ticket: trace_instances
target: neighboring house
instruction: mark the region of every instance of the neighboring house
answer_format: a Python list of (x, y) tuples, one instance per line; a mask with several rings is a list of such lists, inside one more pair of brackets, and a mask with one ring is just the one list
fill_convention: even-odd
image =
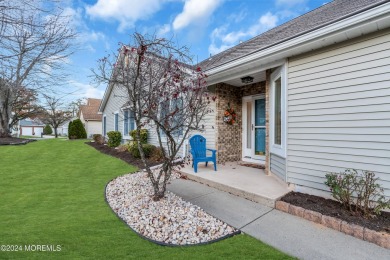
[(57, 128), (57, 131), (59, 135), (64, 136), (68, 136), (68, 130), (69, 122), (74, 120), (78, 118), (73, 118), (65, 122)]
[(99, 107), (101, 103), (101, 99), (96, 99), (88, 98), (87, 100), (87, 104), (85, 105), (81, 105), (80, 108), (79, 117), (82, 122), (83, 123), (87, 133), (87, 138), (91, 138), (93, 134), (102, 134), (102, 115), (98, 113)]
[[(390, 2), (381, 0), (335, 0), (249, 40), (205, 60), (199, 64), (208, 76), (209, 90), (217, 96), (217, 101), (211, 105), (214, 112), (208, 115), (205, 122), (208, 146), (217, 149), (218, 163), (241, 160), (264, 163), (266, 172), (274, 174), (297, 190), (315, 194), (329, 189), (324, 184), (326, 172), (340, 172), (347, 168), (374, 171), (385, 189), (386, 197), (390, 195)], [(125, 117), (126, 92), (120, 88), (108, 85), (100, 109), (103, 115), (103, 132), (118, 130), (124, 133), (124, 125), (132, 120)], [(231, 126), (223, 122), (223, 115), (229, 103), (236, 110), (237, 123)], [(151, 134), (149, 142), (156, 143)]]
[(41, 137), (41, 135), (45, 126), (40, 120), (36, 119), (35, 119), (25, 118), (27, 119), (20, 120), (19, 123), (19, 135), (22, 136), (32, 136)]

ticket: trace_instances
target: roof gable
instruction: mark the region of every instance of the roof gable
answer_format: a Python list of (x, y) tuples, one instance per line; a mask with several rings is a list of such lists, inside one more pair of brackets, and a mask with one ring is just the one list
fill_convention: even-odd
[(84, 120), (90, 120), (101, 121), (102, 119), (102, 115), (100, 114), (98, 114), (99, 107), (102, 100), (100, 99), (96, 99), (88, 98), (87, 101), (87, 105), (81, 105), (80, 108), (80, 113), (82, 113)]
[(379, 0), (335, 0), (285, 23), (261, 34), (245, 42), (239, 44), (233, 47), (211, 57), (203, 61), (199, 64), (204, 70), (212, 69), (241, 57), (243, 57), (260, 50), (269, 48), (274, 45), (295, 37), (308, 33), (313, 30), (338, 21), (355, 14), (389, 1)]

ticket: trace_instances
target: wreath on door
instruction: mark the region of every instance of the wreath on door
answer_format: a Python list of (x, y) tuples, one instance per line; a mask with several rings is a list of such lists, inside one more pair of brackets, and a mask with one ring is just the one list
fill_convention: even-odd
[(236, 114), (233, 108), (230, 107), (230, 103), (228, 103), (228, 107), (227, 108), (224, 112), (223, 121), (228, 124), (231, 125), (233, 125), (236, 121)]

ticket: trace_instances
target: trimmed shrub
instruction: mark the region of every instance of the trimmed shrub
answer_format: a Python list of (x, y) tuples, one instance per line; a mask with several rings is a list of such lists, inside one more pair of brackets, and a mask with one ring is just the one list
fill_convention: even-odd
[[(141, 129), (140, 132), (140, 137), (141, 143), (146, 144), (148, 139), (148, 130), (146, 129)], [(131, 132), (130, 130), (130, 135), (132, 138), (132, 139), (136, 141), (136, 131), (138, 130), (132, 130)]]
[[(142, 147), (146, 158), (152, 157), (151, 156), (153, 152), (156, 148), (154, 145), (148, 144), (142, 144)], [(136, 158), (141, 158), (141, 156), (138, 147), (136, 143), (133, 143), (133, 144), (129, 146), (129, 152)]]
[(96, 143), (101, 144), (105, 143), (104, 142), (104, 137), (100, 134), (93, 134), (93, 139)]
[(73, 139), (85, 139), (87, 138), (87, 134), (82, 122), (81, 121), (80, 119), (77, 119), (72, 122), (72, 123), (70, 131), (71, 131), (72, 135), (68, 135), (70, 136), (74, 136), (75, 138)]
[(109, 137), (107, 144), (110, 147), (116, 147), (120, 145), (122, 138), (122, 136), (120, 132), (118, 131), (110, 131), (107, 133), (108, 139)]
[(49, 127), (51, 126), (47, 124), (44, 128), (43, 130), (43, 134), (46, 135), (51, 135), (52, 133), (53, 132), (51, 127)]

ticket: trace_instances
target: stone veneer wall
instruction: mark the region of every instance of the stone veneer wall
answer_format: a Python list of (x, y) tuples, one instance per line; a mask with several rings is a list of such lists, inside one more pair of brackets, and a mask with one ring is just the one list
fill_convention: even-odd
[[(237, 87), (222, 83), (216, 84), (215, 91), (217, 97), (216, 104), (216, 139), (217, 159), (218, 163), (222, 163), (236, 161), (240, 161), (242, 158), (242, 97), (259, 94), (266, 94), (266, 82), (264, 81), (241, 87)], [(234, 125), (229, 125), (223, 122), (223, 115), (228, 106), (228, 102), (235, 111), (238, 119)]]
[[(242, 115), (241, 95), (240, 88), (223, 83), (218, 83), (215, 88), (217, 98), (216, 102), (216, 127), (217, 131), (216, 136), (217, 163), (223, 163), (231, 161), (237, 161), (241, 159), (241, 149)], [(230, 107), (234, 109), (236, 113), (237, 117), (237, 121), (234, 125), (230, 125), (223, 122), (223, 118), (224, 112), (228, 107), (228, 103), (230, 103)]]

